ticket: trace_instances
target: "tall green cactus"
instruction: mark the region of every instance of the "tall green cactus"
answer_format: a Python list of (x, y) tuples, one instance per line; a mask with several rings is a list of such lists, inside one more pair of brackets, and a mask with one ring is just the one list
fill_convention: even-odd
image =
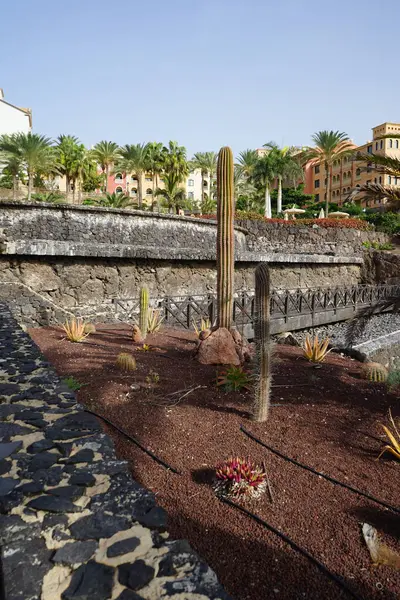
[(234, 268), (234, 166), (232, 150), (228, 147), (222, 147), (219, 152), (217, 166), (217, 266), (217, 326), (230, 329), (232, 324), (233, 302)]
[(148, 326), (149, 302), (149, 291), (147, 287), (142, 287), (140, 290), (140, 306), (139, 325), (143, 338), (145, 338), (147, 334)]
[(270, 322), (270, 272), (267, 263), (262, 263), (257, 266), (255, 273), (255, 333), (256, 355), (257, 366), (253, 417), (254, 420), (261, 422), (267, 420), (270, 401), (271, 373), (271, 355)]

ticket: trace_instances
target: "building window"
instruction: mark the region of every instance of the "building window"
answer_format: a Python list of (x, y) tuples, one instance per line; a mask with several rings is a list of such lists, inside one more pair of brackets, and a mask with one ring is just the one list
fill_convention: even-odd
[(380, 175), (379, 180), (379, 184), (383, 183), (382, 182), (382, 178)]
[(194, 181), (193, 179), (189, 179), (188, 181), (188, 185), (189, 187), (193, 187), (194, 185)]
[(315, 168), (315, 174), (319, 174), (320, 172), (320, 165), (316, 165)]
[(319, 202), (319, 194), (318, 192), (315, 196), (315, 202)]
[(367, 171), (368, 173), (371, 172), (372, 168), (372, 163), (368, 163), (367, 166)]
[(152, 195), (152, 193), (153, 193), (151, 188), (148, 188), (146, 191), (146, 195)]
[(132, 196), (136, 196), (137, 194), (137, 189), (135, 188), (131, 188), (131, 191), (130, 192)]
[(189, 192), (187, 196), (189, 197), (187, 198), (193, 200), (194, 198), (194, 192)]
[(377, 179), (375, 176), (374, 181), (375, 185), (377, 183)]
[(395, 140), (395, 146), (397, 150), (399, 147), (399, 140)]
[(389, 147), (392, 148), (393, 146), (393, 141), (391, 138), (389, 141)]
[(367, 148), (367, 153), (373, 154), (372, 153), (372, 145), (369, 145)]
[(133, 183), (137, 183), (137, 179), (136, 175), (132, 175), (131, 178), (131, 182)]
[(378, 150), (378, 142), (376, 142), (375, 145), (375, 150)]
[(152, 177), (147, 177), (146, 175), (145, 181), (148, 182), (152, 182), (153, 178), (152, 180)]
[(115, 193), (119, 194), (123, 192), (122, 187), (118, 186), (120, 187), (118, 187), (115, 189)]
[(356, 170), (356, 176), (359, 177), (361, 176), (361, 170), (362, 169), (358, 168)]
[(121, 173), (117, 173), (115, 176), (115, 182), (121, 182), (123, 178)]
[(389, 174), (388, 179), (388, 183), (391, 184), (392, 182), (392, 178)]
[(314, 186), (315, 188), (319, 188), (320, 186), (320, 181), (321, 180), (317, 179), (314, 182)]
[(380, 149), (383, 149), (383, 140), (381, 140), (380, 143)]

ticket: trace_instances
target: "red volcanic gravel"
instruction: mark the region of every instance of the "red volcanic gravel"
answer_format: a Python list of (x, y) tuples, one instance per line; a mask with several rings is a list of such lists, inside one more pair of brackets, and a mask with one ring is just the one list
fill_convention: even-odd
[[(81, 344), (65, 341), (61, 328), (30, 329), (30, 335), (61, 376), (73, 376), (84, 385), (77, 394), (81, 403), (102, 414), (137, 438), (159, 456), (182, 472), (181, 476), (166, 471), (110, 426), (104, 425), (105, 430), (113, 437), (118, 455), (129, 460), (134, 478), (155, 493), (159, 504), (168, 511), (170, 535), (187, 539), (215, 571), (229, 593), (237, 600), (301, 599), (314, 600), (334, 600), (351, 597), (286, 543), (245, 515), (215, 498), (211, 485), (215, 464), (232, 455), (247, 456), (259, 463), (265, 461), (273, 492), (273, 504), (267, 494), (246, 507), (291, 538), (344, 580), (355, 593), (366, 600), (396, 600), (400, 592), (400, 572), (387, 566), (372, 567), (369, 553), (361, 534), (361, 523), (366, 522), (376, 527), (383, 542), (400, 552), (400, 516), (281, 459), (245, 436), (239, 429), (241, 423), (256, 436), (285, 454), (398, 507), (400, 463), (387, 457), (377, 461), (384, 437), (380, 423), (385, 422), (389, 407), (398, 415), (399, 399), (386, 391), (386, 387), (359, 379), (360, 363), (331, 353), (323, 365), (318, 368), (304, 360), (300, 348), (278, 347), (274, 356), (272, 406), (268, 423), (258, 424), (250, 421), (251, 392), (226, 393), (215, 386), (216, 367), (200, 365), (193, 357), (195, 337), (191, 332), (168, 330), (149, 336), (147, 341), (158, 349), (140, 353), (131, 341), (129, 326), (102, 325)], [(121, 372), (114, 364), (119, 352), (133, 352), (137, 361), (137, 370), (131, 373)], [(158, 383), (149, 385), (146, 380), (155, 373), (160, 377)], [(184, 391), (195, 387), (194, 391), (182, 398)], [(176, 397), (167, 395), (183, 389)]]

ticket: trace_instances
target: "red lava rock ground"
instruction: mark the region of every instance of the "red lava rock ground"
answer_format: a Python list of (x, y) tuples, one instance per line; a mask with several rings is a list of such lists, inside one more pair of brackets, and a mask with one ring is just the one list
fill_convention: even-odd
[[(361, 598), (387, 600), (399, 599), (400, 572), (387, 566), (372, 567), (370, 556), (361, 534), (361, 522), (367, 522), (377, 527), (382, 539), (395, 550), (400, 551), (400, 519), (398, 515), (279, 458), (246, 437), (239, 429), (241, 423), (258, 437), (291, 457), (363, 490), (398, 507), (400, 463), (388, 458), (375, 461), (384, 440), (379, 423), (385, 422), (389, 406), (399, 415), (399, 398), (386, 392), (383, 384), (372, 384), (359, 379), (360, 363), (331, 353), (323, 365), (317, 368), (305, 360), (300, 348), (278, 347), (274, 357), (273, 405), (268, 423), (257, 424), (250, 421), (251, 393), (226, 393), (215, 387), (216, 367), (199, 365), (192, 357), (195, 334), (169, 329), (148, 337), (148, 342), (160, 349), (152, 352), (138, 352), (131, 341), (129, 327), (104, 325), (82, 343), (74, 344), (64, 340), (60, 328), (31, 329), (30, 335), (62, 376), (72, 375), (84, 385), (78, 393), (79, 401), (107, 417), (139, 439), (159, 456), (180, 470), (182, 477), (166, 471), (109, 426), (104, 427), (114, 439), (119, 456), (129, 460), (134, 478), (156, 494), (159, 503), (169, 512), (169, 532), (175, 537), (186, 537), (216, 572), (229, 593), (237, 600), (291, 599), (328, 600), (351, 597), (284, 542), (245, 515), (219, 501), (210, 487), (213, 467), (221, 460), (233, 455), (249, 456), (258, 463), (265, 460), (274, 494), (273, 505), (267, 495), (249, 508), (305, 548), (345, 581)], [(115, 360), (120, 351), (133, 351), (137, 360), (137, 371), (126, 374), (116, 369)], [(159, 374), (159, 384), (153, 389), (130, 390), (131, 383), (144, 383), (151, 370)], [(202, 386), (178, 402), (167, 393)]]

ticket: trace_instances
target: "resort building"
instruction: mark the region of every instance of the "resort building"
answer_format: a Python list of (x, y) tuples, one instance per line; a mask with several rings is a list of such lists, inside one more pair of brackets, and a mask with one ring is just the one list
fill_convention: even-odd
[[(372, 161), (358, 161), (354, 160), (357, 154), (367, 155), (374, 154), (393, 157), (400, 159), (400, 139), (389, 138), (381, 139), (383, 135), (400, 135), (400, 123), (386, 122), (372, 129), (372, 139), (361, 146), (354, 145), (354, 153), (334, 162), (331, 174), (331, 201), (339, 205), (343, 204), (354, 189), (368, 183), (375, 183), (385, 185), (400, 186), (400, 178), (395, 178), (387, 175), (383, 175), (377, 172)], [(309, 164), (305, 168), (305, 193), (314, 194), (317, 202), (325, 200), (327, 183), (325, 175), (325, 169), (323, 164)], [(363, 201), (361, 194), (358, 198), (364, 206), (373, 206), (381, 204), (378, 199), (373, 205), (370, 201)]]
[(20, 132), (27, 133), (32, 130), (32, 114), (31, 109), (18, 107), (10, 103), (4, 99), (4, 93), (2, 88), (0, 88), (0, 135), (18, 133)]

